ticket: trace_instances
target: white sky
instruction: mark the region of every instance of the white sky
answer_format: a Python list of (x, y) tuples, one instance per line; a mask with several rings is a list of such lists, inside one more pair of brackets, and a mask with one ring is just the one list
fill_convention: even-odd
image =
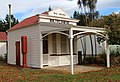
[[(78, 10), (77, 0), (0, 0), (0, 18), (5, 18), (5, 17), (8, 12), (8, 4), (12, 4), (12, 14), (15, 15), (19, 16), (20, 21), (21, 20), (29, 16), (39, 13), (41, 13), (48, 9), (48, 8), (50, 5), (53, 9), (60, 8), (64, 9), (69, 15), (73, 15), (71, 14), (75, 11), (73, 10)], [(98, 0), (97, 6), (97, 10), (102, 10), (110, 8), (120, 8), (120, 0)], [(116, 11), (113, 12), (118, 12), (120, 9)], [(107, 12), (106, 10), (105, 12)]]

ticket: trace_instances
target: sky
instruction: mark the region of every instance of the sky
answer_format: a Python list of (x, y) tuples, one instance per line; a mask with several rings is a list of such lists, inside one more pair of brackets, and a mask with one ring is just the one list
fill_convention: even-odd
[[(48, 10), (48, 8), (50, 5), (52, 9), (54, 9), (61, 8), (67, 12), (69, 16), (72, 16), (74, 11), (76, 11), (74, 10), (78, 11), (80, 10), (77, 4), (77, 0), (0, 0), (0, 19), (4, 19), (6, 15), (7, 13), (8, 15), (8, 4), (11, 4), (12, 6), (12, 13), (15, 17), (16, 18), (20, 20), (20, 21), (30, 16), (34, 15), (39, 14), (47, 10)], [(99, 11), (100, 15), (107, 15), (112, 13), (113, 12), (118, 13), (116, 12), (120, 12), (120, 0), (96, 0), (98, 1), (96, 6), (96, 10)]]

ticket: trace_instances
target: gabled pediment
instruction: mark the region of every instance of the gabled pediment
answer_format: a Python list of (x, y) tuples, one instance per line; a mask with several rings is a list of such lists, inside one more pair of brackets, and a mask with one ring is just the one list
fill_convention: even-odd
[(53, 10), (49, 12), (48, 13), (49, 16), (56, 16), (66, 18), (70, 18), (66, 13), (65, 11), (59, 8), (60, 9)]

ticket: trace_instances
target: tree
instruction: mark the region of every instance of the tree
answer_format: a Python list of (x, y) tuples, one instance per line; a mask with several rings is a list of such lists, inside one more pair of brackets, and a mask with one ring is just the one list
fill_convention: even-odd
[(81, 8), (81, 12), (82, 14), (80, 15), (84, 15), (82, 17), (84, 18), (82, 18), (84, 22), (84, 25), (87, 25), (87, 12), (86, 11), (87, 7), (86, 9), (87, 5), (87, 0), (78, 0), (77, 5), (78, 3), (80, 10)]
[(96, 19), (92, 22), (94, 22), (94, 25), (91, 26), (102, 27), (104, 27), (106, 30), (109, 36), (109, 40), (108, 43), (112, 45), (115, 45), (113, 44), (117, 45), (116, 44), (119, 45), (120, 45), (120, 35), (119, 37), (120, 33), (120, 14), (117, 14), (113, 13), (107, 16), (102, 16), (98, 19)]
[(95, 10), (96, 6), (97, 0), (78, 0), (78, 2), (77, 3), (80, 9), (82, 14), (79, 15), (83, 15), (83, 18), (81, 19), (84, 19), (84, 25), (87, 26), (91, 26), (92, 21), (91, 23), (91, 21), (94, 19), (97, 19), (99, 16), (99, 12)]
[(3, 24), (2, 20), (0, 20), (0, 31), (2, 31), (2, 24)]
[[(77, 5), (78, 3), (79, 7), (81, 10), (83, 14), (83, 18), (82, 19), (86, 19), (84, 21), (84, 25), (88, 26), (92, 26), (90, 25), (94, 22), (90, 22), (94, 20), (92, 19), (98, 18), (99, 13), (97, 12), (99, 11), (95, 11), (97, 0), (78, 0)], [(93, 60), (93, 44), (92, 37), (93, 36), (89, 35), (91, 43), (91, 47), (92, 57), (92, 62)], [(95, 41), (96, 41), (96, 37), (94, 35), (95, 39), (94, 37)], [(96, 52), (97, 48), (95, 51), (95, 55), (97, 51)], [(96, 46), (96, 42), (95, 43), (95, 48)], [(88, 12), (87, 13), (87, 11), (88, 11)], [(96, 17), (95, 18), (95, 16), (96, 16)], [(83, 21), (84, 20), (82, 20), (82, 21)]]
[(103, 17), (105, 20), (105, 25), (104, 25), (108, 32), (109, 37), (110, 39), (109, 40), (109, 44), (113, 44), (111, 45), (116, 44), (120, 45), (120, 35), (119, 37), (120, 33), (120, 14), (111, 14), (111, 15)]
[[(91, 21), (94, 19), (94, 15), (92, 14), (94, 14), (97, 1), (98, 0), (88, 0), (88, 4), (89, 12), (90, 13), (89, 16), (89, 21)], [(91, 47), (92, 55), (92, 64), (93, 62), (93, 46), (92, 37), (93, 36), (89, 35), (91, 43)], [(96, 39), (94, 35), (95, 45), (96, 48)], [(96, 50), (98, 49), (95, 49), (95, 56), (96, 58), (96, 53), (97, 51)], [(91, 23), (93, 23), (92, 21), (90, 24), (89, 26), (91, 26)]]
[[(84, 26), (85, 25), (84, 16), (81, 12), (81, 15), (79, 12), (75, 11), (74, 10), (73, 18), (80, 19), (80, 22), (79, 20), (78, 25), (80, 25)], [(86, 38), (84, 36), (83, 39), (81, 37), (80, 40), (82, 47), (84, 58), (85, 60), (86, 56)], [(84, 61), (83, 60), (83, 62), (84, 62)]]
[(114, 30), (112, 30), (112, 31), (108, 33), (110, 39), (109, 40), (109, 44), (116, 45), (120, 45), (120, 31)]
[(80, 16), (79, 12), (75, 11), (74, 10), (73, 17), (73, 18), (78, 19), (79, 19), (79, 14)]
[[(10, 27), (9, 26), (10, 21), (9, 23), (9, 15), (6, 15), (5, 19), (1, 21), (0, 20), (0, 24), (1, 30), (0, 31), (6, 32), (6, 29), (7, 31)], [(12, 14), (11, 16), (11, 25), (12, 27), (18, 23), (19, 22), (18, 19), (16, 19)]]
[(51, 5), (50, 7), (49, 5), (48, 11), (52, 11)]

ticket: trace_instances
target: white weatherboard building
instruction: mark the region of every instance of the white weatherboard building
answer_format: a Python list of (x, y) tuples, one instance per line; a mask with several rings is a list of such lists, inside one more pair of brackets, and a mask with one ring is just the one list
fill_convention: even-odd
[(7, 37), (6, 33), (4, 32), (0, 32), (0, 57), (3, 56), (1, 57), (5, 57), (5, 54), (7, 54), (6, 49)]
[[(33, 16), (26, 19), (22, 21), (10, 29), (8, 31), (8, 63), (10, 64), (14, 64), (18, 63), (18, 64), (22, 65), (22, 62), (23, 56), (21, 52), (21, 37), (23, 36), (27, 36), (27, 49), (28, 47), (27, 56), (27, 65), (28, 67), (43, 68), (44, 65), (52, 66), (56, 66), (71, 65), (72, 75), (73, 73), (73, 63), (76, 64), (78, 63), (78, 49), (77, 47), (82, 45), (77, 44), (78, 39), (78, 35), (91, 34), (95, 34), (100, 35), (104, 37), (103, 32), (104, 34), (104, 29), (102, 28), (96, 28), (92, 27), (78, 26), (77, 25), (78, 20), (74, 19), (72, 19), (61, 9), (58, 9), (54, 10)], [(17, 49), (16, 47), (17, 44)]]

